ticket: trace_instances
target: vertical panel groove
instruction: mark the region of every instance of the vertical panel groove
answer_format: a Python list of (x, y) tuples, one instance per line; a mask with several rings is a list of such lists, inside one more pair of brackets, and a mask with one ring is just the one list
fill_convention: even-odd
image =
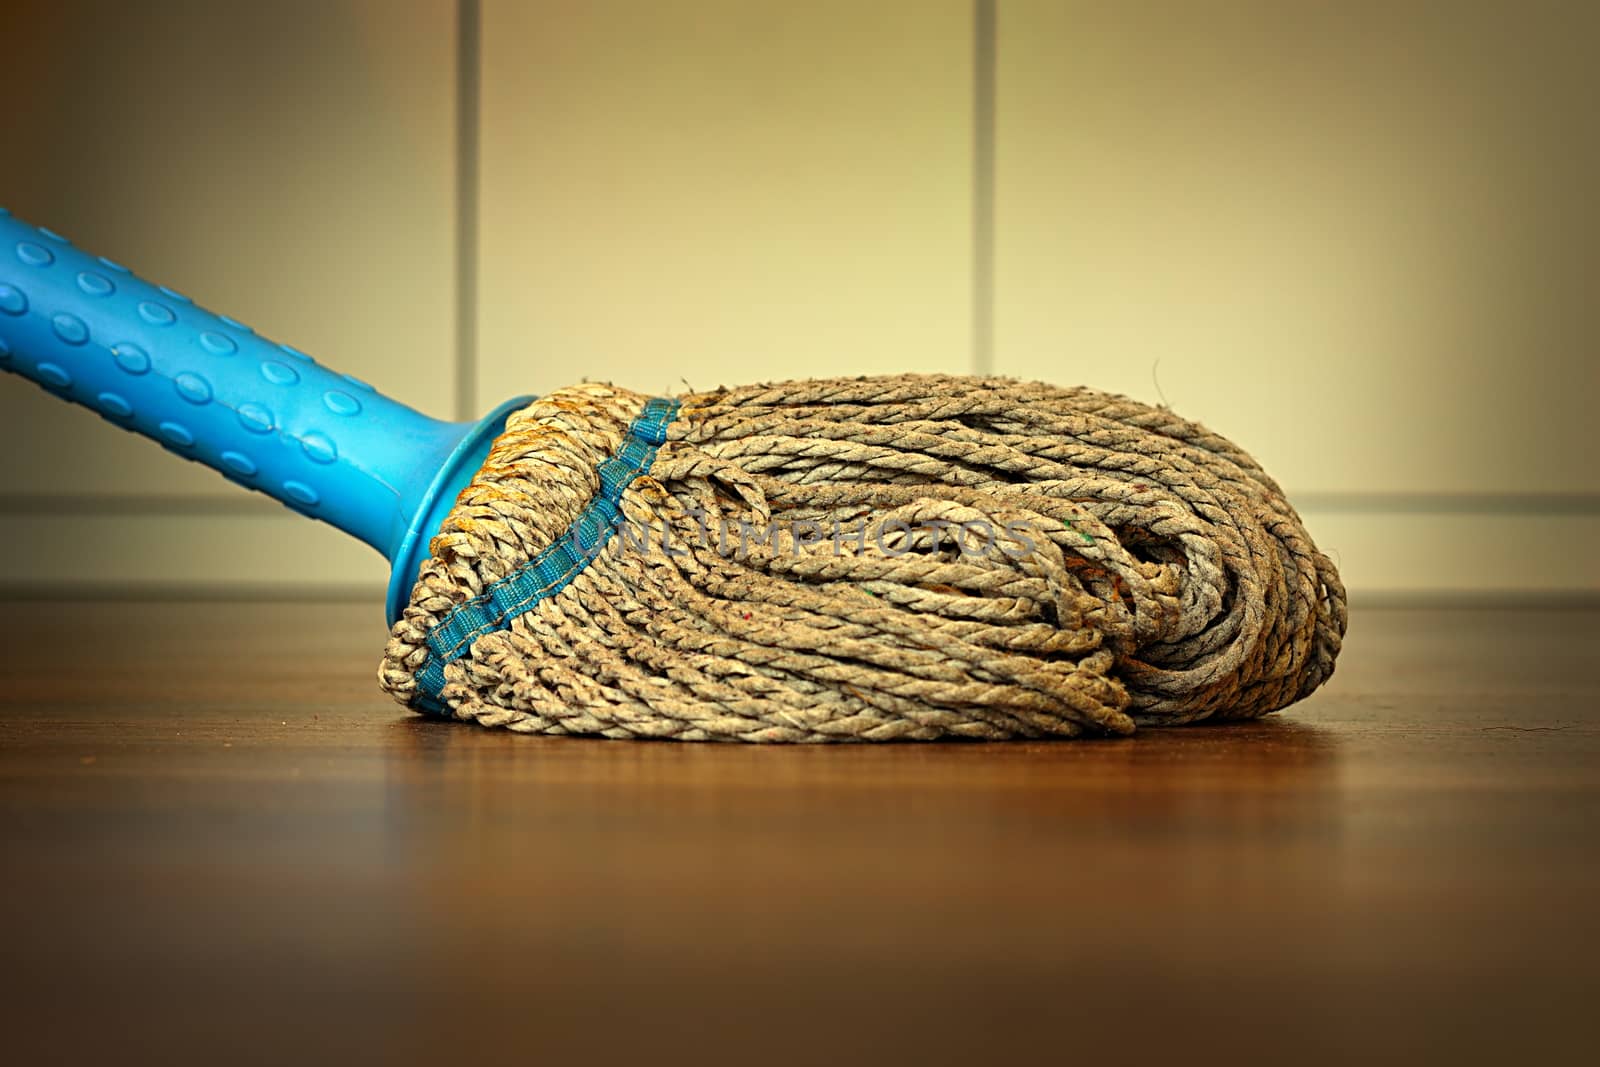
[(974, 0), (973, 107), (972, 357), (973, 373), (985, 375), (994, 373), (994, 258), (996, 26), (997, 22), (996, 0)]
[(458, 420), (474, 419), (478, 416), (477, 381), (477, 279), (481, 58), (481, 0), (457, 0), (456, 233), (455, 413)]

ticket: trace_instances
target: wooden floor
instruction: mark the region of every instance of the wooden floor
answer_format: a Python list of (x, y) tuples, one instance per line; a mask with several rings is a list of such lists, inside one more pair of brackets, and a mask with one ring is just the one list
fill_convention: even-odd
[(1109, 1062), (1523, 1062), (1593, 1046), (1600, 902), (1600, 710), (1594, 673), (1600, 614), (1589, 611), (1358, 611), (1339, 671), (1327, 690), (1290, 712), (1256, 724), (1149, 731), (1129, 740), (1030, 744), (775, 748), (525, 738), (410, 717), (375, 690), (383, 630), (375, 604), (8, 603), (0, 684), (0, 932), (5, 954), (0, 1006), (8, 1062), (593, 1062), (872, 1063)]

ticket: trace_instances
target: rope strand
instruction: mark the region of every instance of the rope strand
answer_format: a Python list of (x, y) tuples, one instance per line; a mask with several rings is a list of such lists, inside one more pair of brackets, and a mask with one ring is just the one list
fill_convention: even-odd
[[(761, 741), (1070, 737), (1130, 733), (1138, 726), (1260, 716), (1307, 696), (1331, 675), (1346, 625), (1345, 588), (1275, 483), (1243, 450), (1199, 425), (1117, 395), (994, 378), (906, 375), (766, 384), (685, 396), (648, 471), (620, 493), (621, 523), (570, 582), (474, 642), (444, 667), (439, 698), (454, 717), (528, 733)], [(550, 394), (515, 415), (443, 526), (380, 664), (380, 684), (404, 704), (417, 701), (428, 636), (453, 610), (488, 593), (563, 536), (602, 489), (596, 468), (625, 444), (648, 398), (609, 385), (584, 384)]]

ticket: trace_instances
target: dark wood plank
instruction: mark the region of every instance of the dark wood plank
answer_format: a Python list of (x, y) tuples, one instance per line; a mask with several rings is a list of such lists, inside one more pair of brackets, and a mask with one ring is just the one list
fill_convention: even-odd
[(1507, 1060), (1579, 1050), (1596, 984), (1600, 719), (1592, 662), (1600, 618), (1594, 611), (1360, 611), (1330, 688), (1291, 712), (1260, 723), (1146, 732), (1130, 740), (1044, 744), (785, 748), (535, 739), (416, 719), (386, 700), (372, 679), (384, 635), (376, 607), (336, 604), (8, 603), (0, 707), (0, 842), (7, 1040), (22, 1058), (235, 1062), (503, 1059), (972, 1063), (1026, 1054), (1056, 1059)]

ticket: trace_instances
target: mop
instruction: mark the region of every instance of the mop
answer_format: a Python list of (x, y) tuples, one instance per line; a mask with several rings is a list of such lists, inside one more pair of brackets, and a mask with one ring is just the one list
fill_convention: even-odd
[(1308, 696), (1332, 674), (1347, 622), (1344, 587), (1276, 483), (1238, 446), (1169, 410), (1094, 390), (991, 377), (910, 374), (777, 382), (660, 398), (593, 381), (505, 402), (475, 423), (438, 422), (227, 317), (0, 212), (0, 367), (376, 547), (393, 563), (379, 685), (404, 705), (425, 713), (536, 734), (772, 742), (1032, 738), (1128, 735), (1139, 727), (1258, 717)]

